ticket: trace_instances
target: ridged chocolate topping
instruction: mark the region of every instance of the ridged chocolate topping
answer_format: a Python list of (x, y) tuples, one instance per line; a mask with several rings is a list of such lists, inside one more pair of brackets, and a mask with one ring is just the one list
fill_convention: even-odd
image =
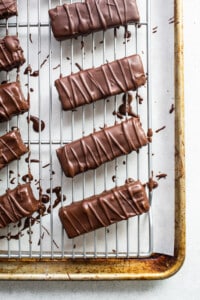
[(57, 154), (62, 168), (64, 172), (67, 177), (73, 177), (78, 174), (85, 171), (99, 167), (102, 164), (122, 155), (126, 155), (130, 153), (134, 150), (137, 150), (148, 143), (147, 138), (141, 126), (139, 118), (130, 118), (130, 119), (110, 127), (105, 127), (100, 131), (93, 133), (78, 140), (72, 142), (62, 147), (57, 150)]
[(18, 115), (23, 113), (29, 109), (29, 103), (25, 99), (22, 92), (21, 87), (19, 82), (13, 82), (11, 83), (1, 84), (0, 87), (0, 122), (2, 122), (10, 120), (13, 116)]
[(56, 88), (57, 88), (62, 105), (63, 109), (66, 110), (74, 109), (76, 107), (86, 104), (114, 95), (131, 90), (135, 90), (139, 87), (145, 84), (146, 78), (144, 71), (143, 66), (141, 59), (139, 55), (133, 55), (128, 57), (105, 64), (97, 68), (93, 68), (86, 70), (81, 71), (77, 73), (61, 78), (55, 81)]
[(23, 51), (20, 45), (19, 40), (17, 37), (18, 36), (6, 36), (2, 39), (0, 39), (0, 71), (4, 70), (5, 71), (9, 71), (13, 69), (13, 68), (17, 68), (22, 65), (25, 61), (25, 59), (23, 55)]
[(52, 30), (54, 35), (57, 40), (63, 40), (69, 38), (75, 37), (79, 35), (85, 35), (95, 31), (104, 30), (122, 25), (126, 25), (132, 23), (139, 22), (139, 14), (137, 6), (135, 0), (99, 0), (101, 1), (93, 0), (86, 0), (82, 4), (81, 2), (69, 4), (64, 4), (49, 10), (49, 15), (51, 20)]
[(29, 150), (27, 148), (24, 144), (21, 138), (21, 136), (19, 130), (13, 130), (4, 135), (0, 137), (0, 169), (1, 169), (7, 165), (10, 162), (14, 160), (18, 159)]
[(2, 19), (6, 18), (6, 19), (12, 16), (17, 15), (17, 5), (16, 0), (1, 0), (0, 3), (0, 19)]
[(8, 189), (4, 195), (0, 196), (0, 228), (2, 228), (13, 222), (14, 223), (18, 221), (22, 218), (28, 216), (32, 215), (31, 214), (39, 209), (39, 201), (36, 200), (31, 189), (30, 184), (22, 184), (24, 185), (19, 185), (13, 190)]
[(69, 238), (73, 238), (84, 233), (87, 233), (99, 228), (108, 226), (112, 224), (146, 212), (149, 210), (149, 202), (143, 185), (138, 181), (132, 181), (122, 186), (114, 188), (101, 194), (90, 197), (81, 201), (72, 203), (71, 205), (60, 208), (59, 213), (60, 218), (62, 223)]

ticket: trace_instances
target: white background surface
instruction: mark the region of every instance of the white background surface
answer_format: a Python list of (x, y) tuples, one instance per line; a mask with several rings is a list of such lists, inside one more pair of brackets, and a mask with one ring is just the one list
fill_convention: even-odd
[(184, 22), (185, 44), (185, 81), (186, 135), (186, 185), (187, 207), (187, 217), (186, 221), (187, 225), (187, 248), (186, 259), (183, 267), (176, 275), (169, 279), (162, 281), (145, 281), (135, 282), (131, 281), (101, 282), (0, 282), (0, 299), (32, 299), (64, 299), (116, 299), (120, 298), (133, 299), (200, 299), (200, 278), (199, 274), (200, 260), (200, 239), (198, 219), (199, 220), (200, 203), (198, 195), (198, 183), (200, 143), (199, 140), (199, 127), (198, 122), (200, 109), (199, 92), (200, 48), (200, 19), (199, 15), (200, 9), (200, 0), (183, 0), (184, 4)]

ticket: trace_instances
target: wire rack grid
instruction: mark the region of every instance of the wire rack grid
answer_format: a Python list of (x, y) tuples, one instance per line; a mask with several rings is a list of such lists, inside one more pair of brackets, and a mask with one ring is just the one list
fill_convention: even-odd
[[(2, 192), (23, 182), (22, 176), (30, 171), (33, 177), (32, 184), (35, 193), (38, 197), (44, 194), (49, 196), (49, 202), (46, 206), (46, 214), (38, 219), (30, 218), (28, 228), (22, 231), (24, 223), (11, 225), (0, 232), (1, 244), (0, 257), (11, 258), (36, 257), (40, 258), (115, 257), (149, 257), (153, 250), (153, 227), (152, 210), (148, 213), (77, 238), (69, 241), (58, 219), (58, 211), (59, 207), (95, 194), (124, 183), (126, 179), (131, 177), (146, 182), (152, 177), (152, 144), (138, 152), (106, 164), (96, 170), (79, 175), (73, 179), (67, 179), (62, 173), (54, 151), (59, 147), (82, 136), (86, 135), (104, 126), (110, 125), (119, 120), (115, 113), (122, 100), (122, 95), (113, 97), (79, 108), (75, 111), (69, 112), (63, 112), (59, 103), (54, 84), (55, 79), (62, 75), (66, 75), (78, 71), (76, 65), (80, 65), (83, 69), (98, 66), (103, 63), (132, 54), (139, 53), (142, 57), (145, 69), (148, 75), (148, 83), (132, 95), (136, 100), (138, 93), (144, 100), (141, 106), (138, 101), (134, 100), (133, 109), (140, 115), (144, 129), (152, 128), (151, 79), (151, 47), (150, 43), (151, 29), (151, 5), (150, 0), (143, 0), (138, 3), (141, 12), (141, 24), (129, 25), (125, 28), (113, 29), (66, 41), (58, 42), (53, 37), (48, 17), (48, 9), (63, 3), (62, 1), (18, 0), (19, 15), (0, 23), (0, 30), (2, 37), (6, 34), (18, 34), (26, 59), (26, 64), (21, 69), (19, 74), (14, 71), (1, 74), (1, 81), (5, 80), (12, 81), (19, 75), (24, 93), (30, 98), (31, 107), (28, 113), (14, 118), (6, 124), (1, 126), (1, 132), (9, 131), (13, 126), (20, 128), (24, 142), (28, 145), (30, 151), (29, 156), (11, 164), (1, 173), (2, 182), (1, 186)], [(31, 122), (27, 122), (31, 115), (37, 116), (39, 120), (39, 133), (34, 132)], [(24, 69), (29, 65), (39, 72), (39, 76), (24, 75)], [(60, 204), (56, 206), (56, 188), (60, 187)], [(149, 199), (152, 204), (153, 192), (149, 192)], [(41, 120), (45, 122), (45, 129), (42, 130)], [(129, 38), (124, 34), (129, 31)], [(12, 180), (15, 175), (17, 180)]]

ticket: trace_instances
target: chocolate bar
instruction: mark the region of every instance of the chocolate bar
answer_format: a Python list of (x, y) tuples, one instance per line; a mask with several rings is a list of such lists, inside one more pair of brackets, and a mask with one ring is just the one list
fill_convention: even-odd
[(145, 84), (146, 78), (143, 68), (143, 64), (139, 55), (133, 55), (103, 65), (97, 68), (93, 68), (85, 70), (79, 72), (59, 79), (54, 82), (58, 91), (59, 97), (61, 101), (63, 110), (70, 110), (85, 104), (90, 103), (111, 96), (115, 95), (132, 90), (135, 90), (139, 87)]
[(0, 196), (0, 228), (6, 227), (7, 225), (11, 223), (15, 223), (24, 217), (30, 216), (34, 212), (38, 210), (40, 202), (36, 200), (33, 194), (30, 184), (26, 183), (28, 184), (19, 185), (14, 189), (12, 190), (8, 189), (4, 195)]
[(64, 4), (49, 10), (49, 14), (51, 21), (52, 30), (55, 38), (60, 41), (61, 40), (72, 38), (81, 35), (86, 35), (92, 32), (103, 30), (110, 28), (127, 25), (127, 24), (139, 22), (139, 14), (137, 6), (135, 0), (99, 0), (101, 1), (93, 0), (87, 0), (81, 3), (81, 2), (69, 4)]
[(6, 19), (13, 16), (17, 15), (17, 5), (16, 0), (1, 0), (0, 3), (0, 19), (4, 19), (4, 18)]
[(61, 148), (57, 149), (57, 155), (60, 162), (62, 168), (64, 172), (67, 177), (73, 177), (78, 174), (86, 171), (91, 169), (95, 169), (104, 163), (112, 160), (122, 155), (126, 155), (130, 153), (134, 150), (136, 151), (140, 148), (148, 143), (148, 139), (141, 126), (139, 118), (131, 118), (120, 123), (110, 127), (105, 127), (101, 130), (93, 133), (89, 135), (77, 140), (67, 144)]
[(149, 210), (150, 206), (145, 190), (144, 186), (138, 181), (128, 181), (125, 185), (111, 189), (100, 194), (88, 198), (81, 201), (75, 202), (70, 205), (60, 208), (59, 213), (60, 219), (69, 238), (73, 238), (82, 234), (87, 233), (102, 227), (106, 227), (114, 223), (124, 220), (126, 220), (131, 217), (145, 213)]
[(0, 122), (2, 122), (10, 120), (13, 116), (21, 114), (29, 110), (29, 103), (25, 99), (23, 95), (21, 87), (19, 82), (13, 82), (11, 83), (0, 84)]
[(9, 71), (20, 66), (24, 64), (25, 60), (24, 56), (23, 55), (23, 51), (20, 45), (19, 40), (17, 37), (18, 36), (6, 36), (2, 39), (0, 39), (0, 71)]
[(0, 137), (0, 169), (1, 169), (7, 165), (10, 162), (14, 160), (18, 159), (24, 154), (28, 152), (28, 150), (26, 146), (24, 144), (21, 137), (19, 130), (17, 129), (18, 130), (13, 130), (4, 135)]

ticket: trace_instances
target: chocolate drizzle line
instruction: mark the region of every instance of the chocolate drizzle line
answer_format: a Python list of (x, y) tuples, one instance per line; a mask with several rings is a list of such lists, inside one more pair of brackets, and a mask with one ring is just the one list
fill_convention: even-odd
[(146, 81), (146, 77), (144, 72), (142, 63), (141, 59), (139, 55), (133, 55), (128, 57), (105, 64), (97, 68), (87, 69), (71, 75), (57, 79), (55, 83), (64, 110), (71, 110), (82, 105), (91, 103), (98, 100), (114, 95), (131, 90), (136, 90), (139, 86), (144, 85)]
[(114, 0), (110, 1), (104, 0), (99, 1), (93, 0), (88, 1), (69, 4), (65, 4), (49, 10), (49, 14), (51, 21), (52, 28), (54, 35), (57, 40), (61, 40), (91, 33), (92, 32), (98, 31), (103, 29), (104, 30), (118, 26), (122, 25), (123, 26), (129, 23), (139, 22), (139, 14), (137, 6), (135, 0)]
[(132, 118), (110, 127), (106, 127), (101, 130), (65, 145), (57, 150), (57, 154), (62, 168), (66, 176), (73, 177), (77, 174), (84, 172), (91, 169), (95, 169), (102, 164), (122, 155), (126, 155), (130, 153), (134, 150), (137, 150), (148, 143), (147, 138), (141, 126), (139, 118)]
[(59, 213), (60, 218), (63, 225), (69, 238), (73, 238), (84, 233), (87, 233), (94, 230), (102, 227), (106, 227), (112, 224), (122, 220), (126, 220), (131, 217), (147, 212), (149, 209), (149, 203), (143, 185), (138, 181), (132, 181), (122, 186), (114, 188), (101, 194), (93, 196), (82, 201), (72, 203), (71, 205), (60, 208)]

